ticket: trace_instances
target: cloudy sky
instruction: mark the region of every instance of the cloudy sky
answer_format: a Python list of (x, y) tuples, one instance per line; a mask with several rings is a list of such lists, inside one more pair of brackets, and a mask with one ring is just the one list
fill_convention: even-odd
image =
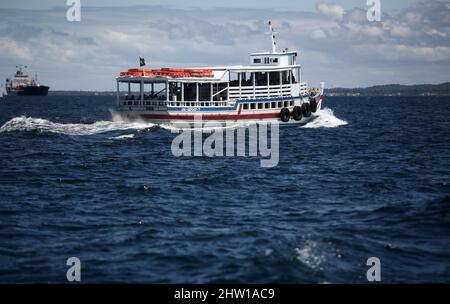
[(227, 0), (215, 1), (145, 0), (82, 0), (81, 22), (67, 22), (66, 17), (66, 0), (1, 0), (0, 5), (0, 82), (14, 72), (16, 64), (21, 63), (29, 66), (31, 72), (37, 71), (41, 81), (55, 90), (115, 90), (114, 78), (120, 71), (137, 65), (139, 56), (145, 57), (149, 67), (174, 66), (202, 66), (244, 64), (248, 62), (248, 53), (255, 51), (265, 51), (270, 49), (270, 42), (266, 32), (266, 21), (271, 19), (278, 32), (278, 45), (300, 50), (300, 62), (304, 68), (304, 76), (309, 83), (316, 84), (323, 80), (330, 87), (353, 87), (392, 83), (410, 84), (419, 83), (438, 83), (450, 81), (450, 1), (381, 0), (382, 15), (381, 22), (368, 22), (366, 15), (367, 7), (366, 0), (305, 1), (291, 0), (261, 0), (257, 1)]

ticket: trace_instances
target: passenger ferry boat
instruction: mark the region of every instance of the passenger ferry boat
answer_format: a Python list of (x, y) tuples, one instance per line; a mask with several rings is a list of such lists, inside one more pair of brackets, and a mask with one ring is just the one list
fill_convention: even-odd
[[(245, 66), (233, 66), (187, 69), (164, 68), (156, 69), (135, 68), (121, 73), (116, 79), (117, 83), (117, 111), (123, 118), (131, 120), (146, 120), (159, 124), (172, 124), (180, 121), (192, 123), (200, 114), (203, 122), (213, 120), (223, 123), (229, 121), (279, 121), (283, 123), (305, 123), (312, 119), (321, 107), (324, 94), (324, 83), (318, 88), (309, 88), (306, 82), (302, 81), (302, 68), (297, 62), (297, 52), (285, 50), (277, 52), (274, 28), (269, 20), (269, 33), (271, 38), (272, 48), (271, 52), (250, 53), (250, 64)], [(125, 93), (120, 87), (126, 86)]]

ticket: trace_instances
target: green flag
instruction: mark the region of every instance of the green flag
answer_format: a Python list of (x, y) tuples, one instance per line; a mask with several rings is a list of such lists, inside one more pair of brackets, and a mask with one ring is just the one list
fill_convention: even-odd
[(140, 65), (140, 67), (147, 65), (145, 63), (145, 59), (140, 57), (139, 59)]

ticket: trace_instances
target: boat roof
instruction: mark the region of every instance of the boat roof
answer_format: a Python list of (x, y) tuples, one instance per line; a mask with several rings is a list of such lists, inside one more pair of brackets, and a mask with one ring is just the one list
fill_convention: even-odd
[(285, 51), (281, 52), (259, 52), (251, 53), (250, 56), (274, 56), (293, 55), (297, 55), (297, 51)]
[(178, 77), (174, 78), (169, 76), (140, 76), (136, 77), (124, 76), (119, 76), (115, 79), (120, 82), (125, 82), (140, 83), (141, 81), (145, 83), (173, 81), (174, 82), (216, 82), (221, 81), (225, 74), (225, 73), (229, 71), (234, 72), (243, 72), (264, 71), (269, 72), (287, 70), (294, 68), (300, 68), (300, 65), (278, 66), (265, 66), (243, 65), (236, 65), (232, 66), (220, 66), (212, 67), (192, 68), (195, 69), (211, 69), (213, 73), (214, 77)]

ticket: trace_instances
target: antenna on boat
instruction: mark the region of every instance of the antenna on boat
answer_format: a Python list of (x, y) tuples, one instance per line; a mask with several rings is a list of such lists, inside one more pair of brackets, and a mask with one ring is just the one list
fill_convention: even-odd
[(269, 19), (268, 23), (269, 27), (269, 32), (265, 33), (268, 34), (271, 36), (272, 48), (272, 53), (276, 53), (276, 45), (275, 34), (278, 34), (278, 32), (275, 32), (272, 26), (272, 23)]

